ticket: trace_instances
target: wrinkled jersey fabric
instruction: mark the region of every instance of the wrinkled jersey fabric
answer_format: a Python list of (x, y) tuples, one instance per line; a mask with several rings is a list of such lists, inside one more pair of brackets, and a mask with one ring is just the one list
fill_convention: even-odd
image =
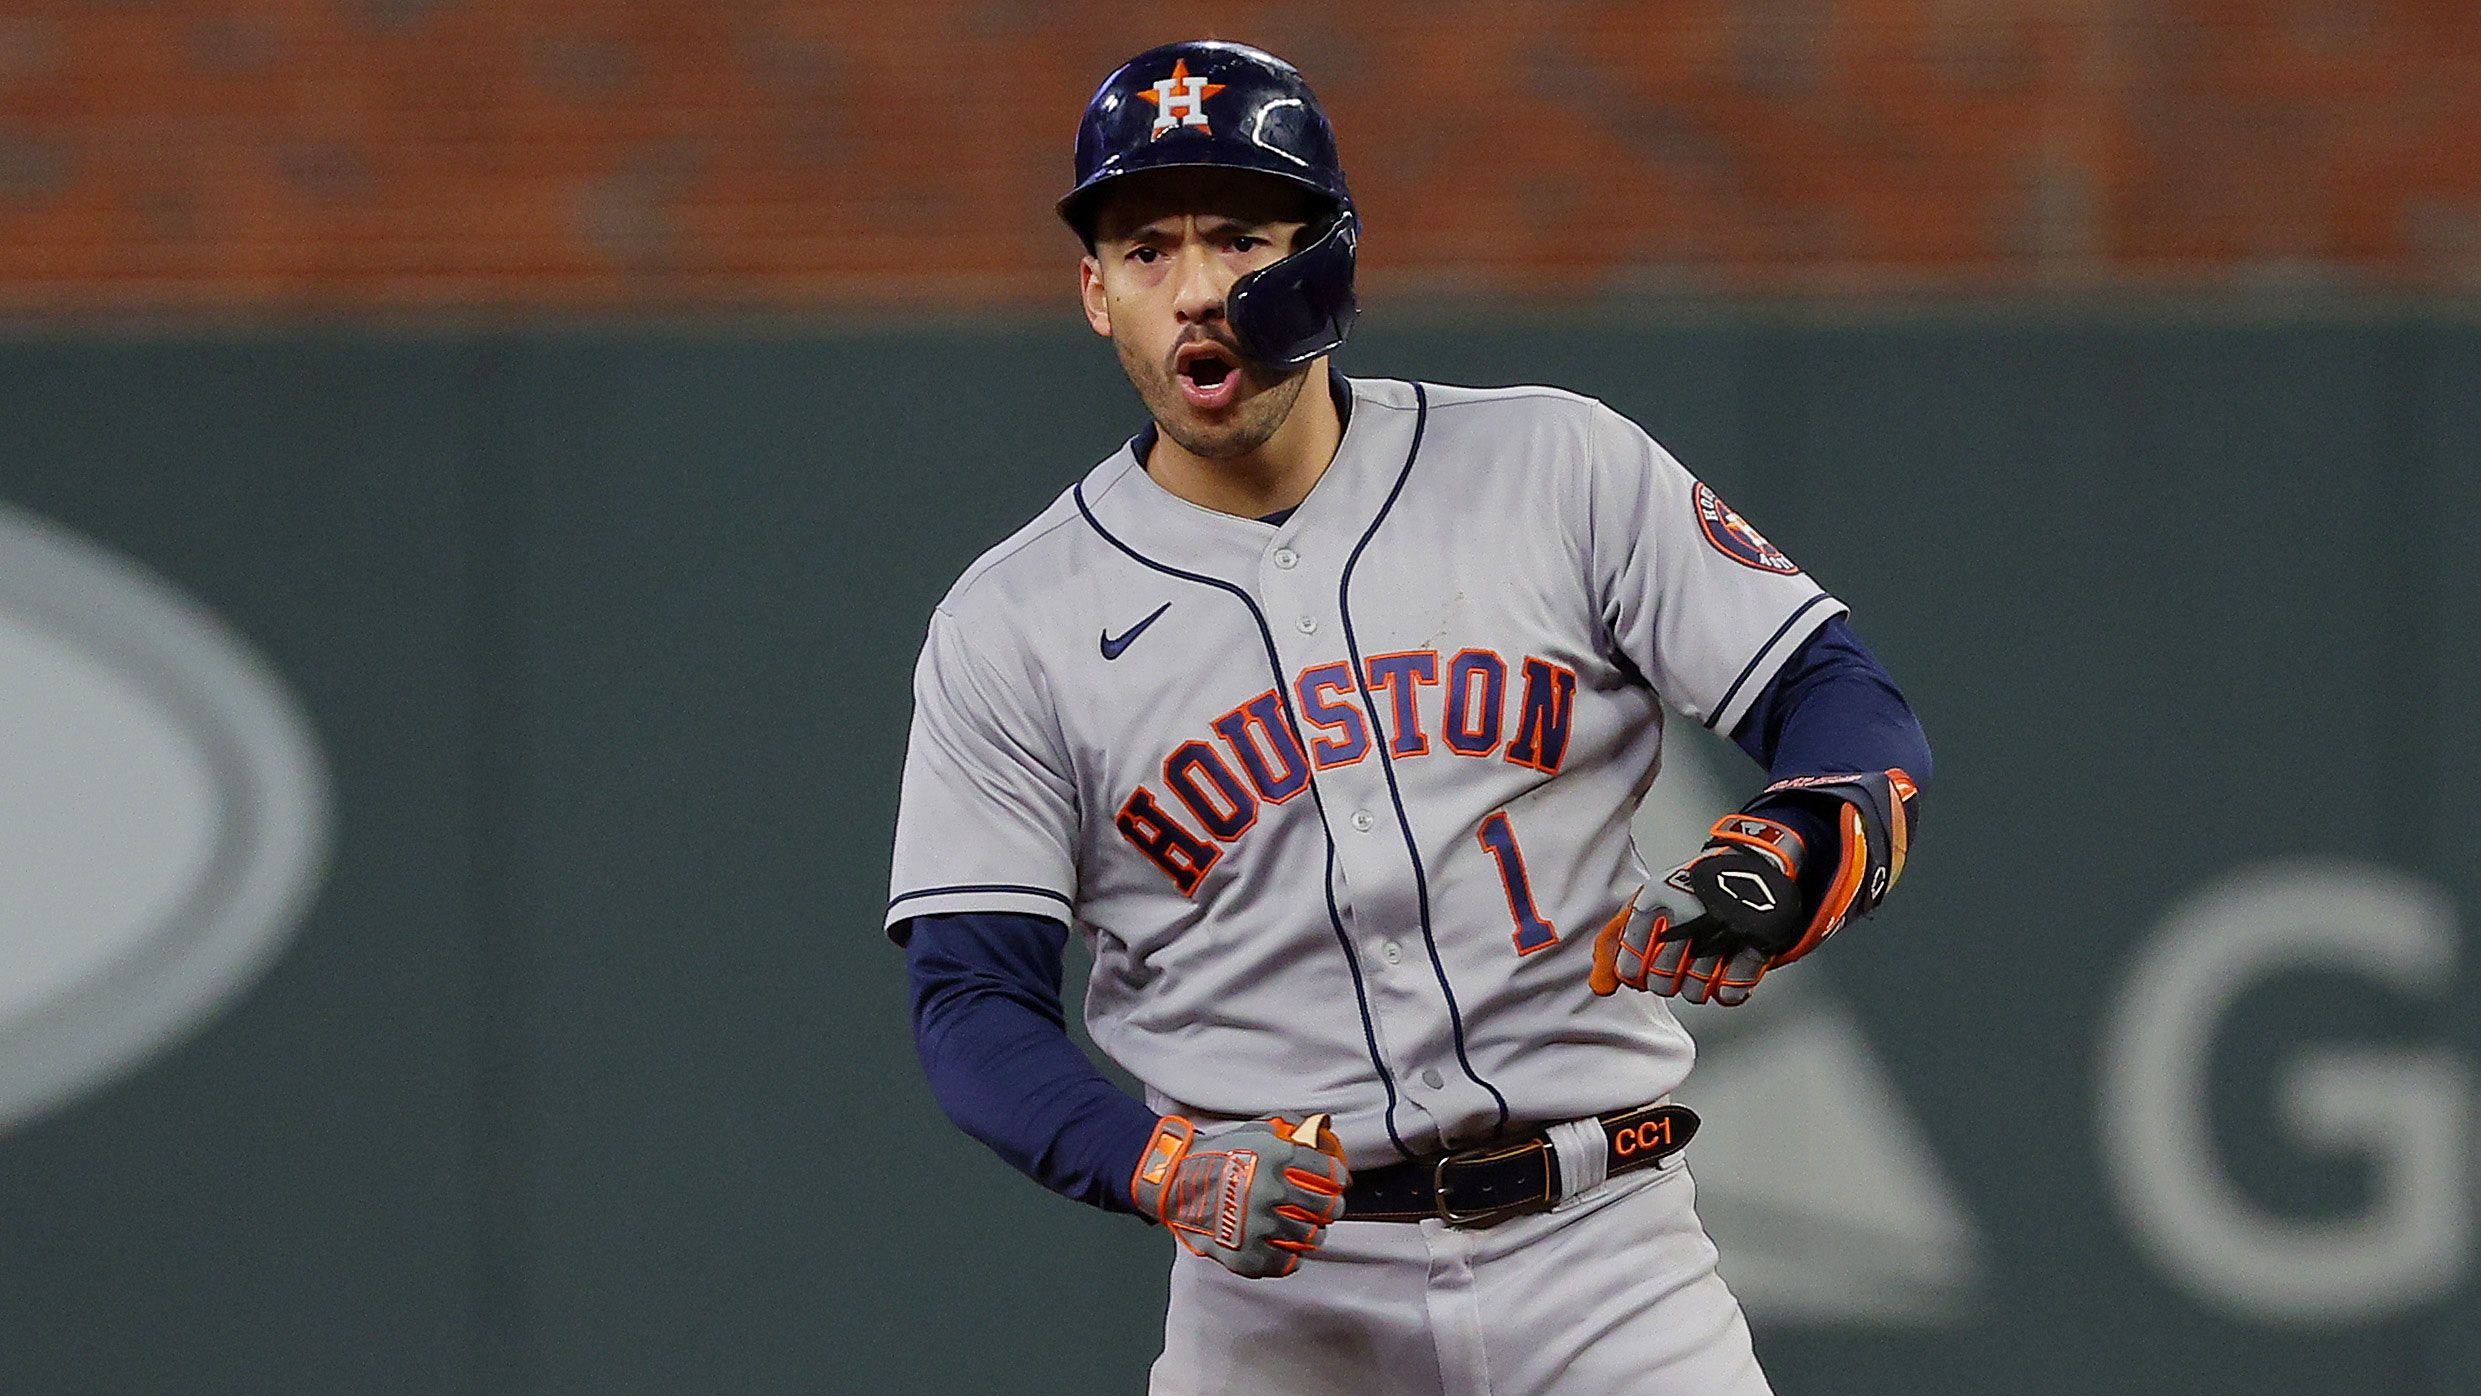
[[(1153, 1110), (1112, 1083), (1073, 1043), (1063, 1026), (1063, 958), (1067, 931), (1058, 919), (1004, 910), (915, 917), (898, 928), (907, 945), (915, 1042), (935, 1097), (954, 1123), (1011, 1165), (1058, 1194), (1112, 1211), (1134, 1211), (1128, 1181), (1157, 1119)], [(1783, 665), (1734, 732), (1735, 742), (1769, 770), (1770, 777), (1902, 767), (1926, 786), (1932, 765), (1926, 737), (1892, 680), (1840, 616), (1819, 631)], [(1786, 804), (1767, 811), (1794, 826), (1813, 849), (1822, 846), (1831, 829), (1824, 817), (1810, 807)], [(1822, 888), (1823, 871), (1832, 860), (1810, 859), (1822, 886), (1804, 888), (1814, 897)]]

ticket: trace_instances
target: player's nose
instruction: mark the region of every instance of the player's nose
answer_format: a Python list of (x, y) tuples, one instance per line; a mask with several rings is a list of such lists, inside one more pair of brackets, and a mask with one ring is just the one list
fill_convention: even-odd
[(1175, 264), (1173, 293), (1176, 316), (1183, 325), (1222, 318), (1224, 298), (1229, 284), (1212, 249), (1199, 240), (1192, 240), (1179, 250)]

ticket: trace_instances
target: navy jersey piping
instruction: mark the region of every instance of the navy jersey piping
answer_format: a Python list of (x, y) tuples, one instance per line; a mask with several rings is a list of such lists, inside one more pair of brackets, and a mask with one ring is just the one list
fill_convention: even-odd
[(966, 884), (927, 888), (906, 892), (890, 899), (887, 905), (889, 910), (906, 901), (927, 897), (949, 894), (976, 893), (1004, 893), (1034, 895), (1058, 901), (1063, 907), (1073, 909), (1073, 901), (1069, 896), (1051, 889), (1032, 885), (1012, 884)]
[(1417, 411), (1412, 440), (1395, 484), (1348, 557), (1339, 582), (1339, 609), (1356, 691), (1360, 696), (1377, 744), (1388, 791), (1413, 869), (1419, 922), (1428, 957), (1450, 1016), (1451, 1036), (1458, 1064), (1465, 1075), (1494, 1099), (1498, 1112), (1496, 1130), (1505, 1128), (1511, 1114), (1505, 1094), (1478, 1073), (1470, 1062), (1460, 1010), (1435, 939), (1424, 863), (1399, 788), (1390, 736), (1381, 720), (1368, 681), (1353, 622), (1349, 598), (1350, 583), (1358, 562), (1408, 484), (1426, 427), (1428, 403), (1424, 385), (1413, 383)]
[[(1344, 927), (1334, 894), (1336, 847), (1323, 797), (1314, 778), (1308, 782), (1326, 845), (1324, 889), (1330, 923), (1349, 968), (1369, 1059), (1380, 1077), (1387, 1101), (1384, 1119), (1388, 1137), (1400, 1155), (1408, 1160), (1416, 1156), (1397, 1130), (1393, 1117), (1399, 1102), (1394, 1080), (1379, 1051), (1362, 969)], [(1079, 511), (1098, 536), (1129, 558), (1148, 568), (1185, 581), (1225, 591), (1241, 602), (1258, 628), (1288, 729), (1304, 754), (1310, 749), (1302, 733), (1270, 627), (1254, 599), (1244, 589), (1219, 579), (1180, 569), (1147, 557), (1106, 529), (1088, 507), (1080, 480), (1071, 490)]]
[(1736, 696), (1753, 675), (1759, 663), (1799, 620), (1820, 605), (1830, 601), (1829, 593), (1821, 591), (1788, 616), (1750, 658), (1703, 724), (1708, 729), (1712, 731), (1723, 714), (1729, 711)]

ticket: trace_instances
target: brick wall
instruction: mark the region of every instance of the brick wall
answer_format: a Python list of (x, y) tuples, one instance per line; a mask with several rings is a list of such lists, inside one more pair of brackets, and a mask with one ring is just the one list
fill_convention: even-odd
[[(819, 305), (964, 310), (1065, 300), (1074, 243), (1052, 218), (1079, 106), (1104, 71), (1135, 49), (1207, 27), (1168, 8), (1062, 0), (17, 0), (0, 13), (0, 309), (28, 312), (206, 307)], [(2481, 290), (2481, 6), (2467, 0), (2247, 3), (2230, 0), (1717, 0), (1373, 3), (1218, 6), (1214, 31), (1264, 44), (1302, 64), (1333, 110), (1369, 227), (1364, 261), (1372, 289), (1399, 294), (1597, 296), (1641, 290), (1822, 290), (2297, 282)]]

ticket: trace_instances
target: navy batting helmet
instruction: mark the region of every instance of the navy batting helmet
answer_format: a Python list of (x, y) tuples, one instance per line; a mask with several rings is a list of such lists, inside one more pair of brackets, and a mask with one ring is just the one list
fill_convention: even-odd
[(1060, 215), (1091, 245), (1099, 193), (1111, 182), (1142, 171), (1198, 167), (1243, 169), (1286, 180), (1317, 195), (1323, 208), (1289, 256), (1238, 279), (1227, 295), (1225, 315), (1244, 351), (1261, 363), (1295, 368), (1343, 344), (1358, 311), (1353, 282), (1359, 224), (1336, 151), (1333, 129), (1299, 70), (1262, 50), (1236, 43), (1201, 40), (1162, 45), (1132, 58), (1107, 77), (1085, 109), (1075, 148), (1075, 186), (1058, 204)]

